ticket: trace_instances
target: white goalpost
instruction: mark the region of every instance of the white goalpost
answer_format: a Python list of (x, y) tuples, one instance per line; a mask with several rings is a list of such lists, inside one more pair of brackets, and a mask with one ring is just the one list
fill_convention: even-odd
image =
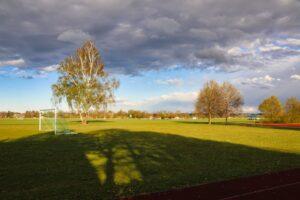
[(58, 118), (58, 113), (56, 108), (52, 108), (50, 109), (41, 109), (39, 112), (39, 131), (53, 131), (55, 135), (64, 133), (66, 134), (71, 133), (68, 128), (67, 123), (64, 119)]
[(41, 109), (39, 112), (39, 131), (54, 131), (55, 134), (57, 134), (57, 111), (54, 107), (54, 109)]

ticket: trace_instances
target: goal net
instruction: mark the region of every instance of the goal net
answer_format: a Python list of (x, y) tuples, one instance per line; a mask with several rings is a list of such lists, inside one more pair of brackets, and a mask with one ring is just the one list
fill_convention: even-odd
[(56, 134), (63, 133), (67, 133), (69, 132), (68, 125), (67, 121), (65, 119), (58, 117), (57, 110), (55, 109), (43, 109), (39, 111), (39, 131), (52, 131)]

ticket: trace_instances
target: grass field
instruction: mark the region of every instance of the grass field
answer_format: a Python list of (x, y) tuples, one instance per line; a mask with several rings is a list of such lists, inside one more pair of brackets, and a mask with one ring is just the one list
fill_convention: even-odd
[(254, 175), (268, 172), (300, 167), (300, 130), (291, 130), (268, 128), (250, 127), (242, 125), (225, 125), (218, 123), (210, 126), (200, 121), (129, 120), (93, 121), (86, 125), (81, 125), (77, 122), (72, 122), (70, 127), (80, 134), (74, 135), (60, 135), (56, 136), (51, 133), (38, 133), (37, 120), (0, 120), (0, 199), (112, 199), (116, 197), (135, 195), (141, 193), (159, 191), (234, 178)]

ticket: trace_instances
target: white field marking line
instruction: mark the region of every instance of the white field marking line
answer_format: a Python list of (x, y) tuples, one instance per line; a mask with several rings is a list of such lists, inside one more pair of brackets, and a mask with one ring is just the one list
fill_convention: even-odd
[(271, 191), (272, 190), (286, 187), (299, 184), (300, 182), (300, 181), (298, 182), (287, 184), (276, 186), (269, 188), (258, 190), (250, 192), (245, 193), (238, 195), (231, 196), (229, 197), (223, 198), (220, 200), (226, 200), (239, 197), (247, 196), (252, 194), (259, 193), (267, 191)]

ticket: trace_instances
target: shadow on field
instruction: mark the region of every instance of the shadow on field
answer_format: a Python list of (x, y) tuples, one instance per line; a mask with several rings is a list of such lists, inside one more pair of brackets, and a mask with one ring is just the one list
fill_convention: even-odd
[[(283, 127), (269, 126), (258, 124), (253, 123), (255, 122), (226, 122), (228, 123), (222, 122), (212, 122), (212, 125), (228, 125), (228, 126), (232, 125), (236, 126), (251, 127), (255, 127), (271, 129), (279, 129), (296, 130), (300, 130), (300, 128), (294, 127)], [(208, 125), (208, 122), (196, 121), (175, 121), (176, 123), (185, 124), (204, 124)]]
[(229, 143), (195, 139), (169, 134), (153, 132), (136, 132), (119, 129), (111, 129), (107, 130), (95, 131), (88, 134), (66, 135), (55, 136), (51, 134), (41, 134), (17, 140), (0, 142), (0, 199), (112, 199), (122, 196), (129, 196), (145, 192), (151, 192), (215, 181), (263, 173), (300, 166), (300, 155), (270, 151)]

